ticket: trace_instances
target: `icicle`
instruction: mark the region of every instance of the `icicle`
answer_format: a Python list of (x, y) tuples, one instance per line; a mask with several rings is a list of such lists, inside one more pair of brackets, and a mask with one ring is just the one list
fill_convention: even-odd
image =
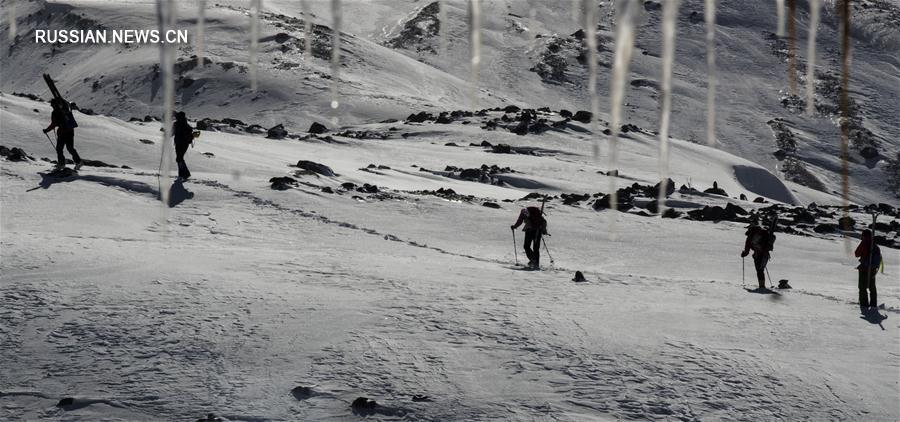
[[(628, 84), (628, 70), (633, 50), (635, 29), (634, 24), (634, 16), (639, 3), (635, 0), (621, 0), (620, 5), (620, 11), (616, 31), (616, 49), (613, 70), (610, 102), (611, 100), (611, 119), (610, 128), (611, 132), (609, 154), (609, 165), (610, 171), (617, 171), (618, 139), (622, 120), (625, 91)], [(610, 210), (617, 211), (616, 177), (610, 177)], [(611, 238), (615, 238), (615, 228), (616, 212), (610, 212), (610, 228), (609, 233)]]
[(260, 34), (259, 23), (260, 14), (262, 6), (262, 0), (253, 0), (251, 5), (250, 50), (250, 57), (249, 70), (251, 81), (251, 89), (253, 92), (257, 92), (258, 82), (258, 50)]
[(340, 0), (331, 0), (333, 24), (332, 27), (332, 47), (331, 70), (332, 71), (331, 108), (336, 110), (339, 106), (339, 89), (340, 53), (340, 39), (342, 18), (341, 9), (341, 4)]
[(788, 0), (788, 20), (787, 24), (788, 34), (788, 71), (789, 93), (792, 97), (797, 95), (797, 69), (796, 60), (797, 52), (796, 41), (797, 37), (796, 20), (796, 0)]
[(715, 105), (717, 80), (716, 63), (715, 23), (716, 17), (716, 0), (706, 0), (705, 5), (705, 20), (707, 27), (707, 32), (706, 36), (707, 46), (708, 84), (707, 91), (707, 144), (710, 146), (716, 146), (716, 114)]
[(471, 79), (470, 86), (471, 106), (472, 112), (476, 111), (478, 104), (478, 94), (479, 72), (481, 57), (481, 18), (480, 14), (481, 12), (480, 0), (470, 0), (469, 4), (470, 22), (470, 37), (471, 59)]
[[(159, 67), (163, 90), (163, 112), (162, 121), (163, 131), (161, 145), (161, 157), (159, 171), (159, 189), (163, 212), (162, 219), (164, 220), (167, 213), (169, 200), (170, 166), (172, 160), (171, 153), (172, 124), (174, 109), (174, 74), (173, 70), (175, 58), (175, 48), (170, 43), (160, 43), (160, 63)], [(176, 10), (174, 0), (157, 0), (157, 12), (159, 31), (163, 33), (168, 30), (176, 28)]]
[(784, 29), (785, 25), (784, 12), (785, 5), (784, 4), (785, 0), (776, 0), (777, 22), (777, 30), (776, 34), (779, 38), (784, 36)]
[(198, 15), (196, 27), (195, 42), (195, 47), (197, 59), (197, 65), (202, 66), (204, 62), (203, 58), (204, 56), (204, 42), (205, 20), (205, 14), (206, 0), (198, 0)]
[(313, 31), (312, 26), (312, 15), (309, 4), (309, 0), (301, 0), (302, 11), (304, 18), (304, 35), (305, 39), (304, 44), (304, 60), (311, 60)]
[(438, 13), (439, 29), (439, 52), (441, 57), (446, 57), (447, 47), (447, 34), (449, 30), (449, 26), (447, 22), (447, 0), (439, 0), (439, 9)]
[(591, 109), (591, 131), (594, 138), (592, 149), (594, 160), (599, 160), (599, 137), (595, 134), (599, 133), (598, 123), (599, 107), (599, 96), (597, 92), (597, 49), (596, 26), (594, 0), (582, 0), (581, 7), (585, 12), (583, 25), (586, 43), (588, 66), (588, 87)]
[[(849, 144), (850, 138), (849, 85), (850, 59), (850, 0), (839, 0), (839, 16), (841, 20), (840, 28), (841, 34), (841, 84), (840, 101), (841, 117), (840, 122), (841, 130), (842, 187), (843, 207), (843, 216), (849, 218)], [(851, 249), (850, 238), (845, 235), (845, 250), (849, 254)], [(848, 229), (846, 226), (841, 229)]]
[(815, 75), (816, 53), (816, 43), (817, 31), (819, 23), (820, 13), (820, 9), (819, 0), (810, 0), (809, 6), (810, 8), (810, 25), (808, 33), (808, 48), (806, 86), (806, 113), (811, 116), (815, 113)]
[(16, 0), (10, 0), (7, 7), (7, 12), (9, 23), (9, 31), (8, 36), (10, 41), (15, 40), (17, 33), (17, 29), (16, 10), (15, 12), (16, 4)]
[(537, 9), (533, 6), (529, 8), (529, 28), (528, 28), (531, 44), (536, 40), (538, 35), (537, 26), (538, 21), (537, 20)]
[(660, 187), (658, 192), (657, 207), (659, 215), (663, 214), (665, 210), (669, 160), (669, 149), (668, 142), (671, 107), (672, 66), (673, 66), (676, 35), (677, 14), (680, 0), (669, 0), (664, 3), (663, 10), (662, 37), (663, 35), (661, 90), (661, 110), (659, 135), (660, 143), (659, 170)]

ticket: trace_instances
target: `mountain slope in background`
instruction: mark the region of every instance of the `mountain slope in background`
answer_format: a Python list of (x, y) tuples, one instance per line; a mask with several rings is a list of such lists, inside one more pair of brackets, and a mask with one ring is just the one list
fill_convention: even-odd
[[(446, 33), (446, 51), (431, 27), (408, 40), (409, 28), (437, 20), (435, 3), (416, 1), (344, 2), (340, 109), (331, 110), (330, 42), (331, 2), (311, 1), (314, 57), (303, 57), (303, 20), (298, 3), (274, 0), (264, 2), (258, 93), (248, 89), (249, 12), (243, 2), (221, 2), (207, 10), (206, 50), (211, 63), (201, 66), (192, 63), (193, 45), (178, 48), (177, 107), (196, 117), (231, 117), (268, 127), (281, 123), (299, 131), (315, 120), (341, 125), (404, 117), (414, 111), (468, 109), (471, 104), (467, 3), (448, 1), (447, 22), (439, 25)], [(840, 192), (840, 136), (836, 111), (839, 62), (837, 23), (832, 5), (826, 1), (819, 30), (817, 112), (812, 118), (801, 113), (803, 99), (788, 95), (786, 43), (773, 35), (776, 24), (774, 1), (748, 7), (745, 2), (722, 1), (717, 12), (718, 79), (717, 140), (721, 148), (753, 160), (780, 176), (829, 193)], [(36, 1), (16, 4), (19, 39), (0, 41), (0, 49), (8, 53), (3, 66), (27, 77), (3, 77), (0, 90), (44, 94), (40, 73), (49, 72), (59, 79), (62, 91), (81, 106), (125, 119), (160, 114), (158, 55), (155, 46), (34, 46), (30, 37), (35, 28), (155, 28), (155, 10), (152, 4), (81, 1), (53, 2)], [(477, 107), (511, 104), (558, 109), (587, 109), (585, 64), (577, 59), (583, 52), (573, 2), (484, 1), (481, 62)], [(898, 187), (900, 116), (895, 98), (900, 88), (897, 27), (887, 24), (899, 18), (897, 1), (855, 1), (851, 85), (854, 110), (850, 173), (852, 200), (859, 202), (895, 201)], [(683, 1), (679, 14), (674, 86), (672, 136), (705, 143), (706, 63), (701, 0)], [(659, 4), (648, 0), (641, 9), (625, 121), (653, 131), (658, 123)], [(612, 2), (599, 2), (599, 93), (605, 111), (613, 46), (615, 12)], [(808, 3), (798, 1), (798, 64), (805, 67)], [(178, 1), (179, 27), (194, 29), (197, 5)], [(804, 73), (799, 71), (801, 94)]]

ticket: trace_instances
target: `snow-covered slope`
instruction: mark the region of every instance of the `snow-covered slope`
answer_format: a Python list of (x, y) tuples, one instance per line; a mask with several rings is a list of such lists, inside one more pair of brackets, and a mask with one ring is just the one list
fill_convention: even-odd
[[(887, 308), (863, 320), (856, 311), (856, 266), (839, 237), (779, 234), (771, 277), (789, 279), (795, 289), (772, 294), (749, 293), (742, 288), (740, 252), (745, 224), (664, 219), (547, 202), (551, 234), (545, 272), (522, 272), (515, 265), (508, 225), (529, 201), (503, 202), (536, 190), (550, 194), (603, 191), (609, 182), (591, 156), (591, 143), (579, 125), (527, 136), (481, 129), (475, 117), (447, 124), (401, 122), (352, 126), (354, 132), (391, 133), (386, 140), (339, 136), (276, 140), (257, 135), (204, 131), (187, 157), (194, 175), (190, 182), (171, 184), (169, 207), (158, 202), (159, 124), (79, 114), (78, 148), (83, 157), (130, 168), (84, 167), (76, 178), (47, 177), (50, 144), (36, 134), (50, 112), (45, 104), (5, 94), (0, 97), (0, 135), (6, 147), (22, 147), (38, 161), (2, 162), (0, 360), (12, 363), (0, 366), (0, 419), (181, 420), (212, 414), (227, 420), (340, 420), (359, 415), (379, 420), (879, 420), (897, 420), (897, 384), (900, 253), (885, 247), (885, 275), (879, 277), (879, 295)], [(704, 189), (715, 181), (731, 195), (755, 194), (737, 174), (768, 174), (758, 166), (724, 152), (685, 142), (674, 142), (672, 179)], [(624, 140), (619, 186), (655, 181), (656, 156), (652, 138), (631, 131)], [(515, 169), (501, 186), (446, 177), (419, 169), (443, 170), (445, 166), (474, 167), (484, 163)], [(270, 189), (269, 178), (290, 175), (297, 160), (312, 160), (332, 167), (336, 176), (299, 175), (297, 186), (284, 191)], [(770, 192), (786, 191), (800, 201), (838, 202), (835, 198), (769, 177), (761, 186)], [(683, 207), (732, 202), (749, 209), (763, 205), (713, 195), (675, 193), (669, 205)], [(516, 147), (541, 146), (538, 155), (490, 153), (486, 148), (461, 146), (484, 141)], [(422, 193), (440, 188), (477, 197), (468, 201)], [(344, 189), (343, 183), (378, 185), (375, 194)], [(358, 396), (378, 401), (373, 409), (350, 409)], [(571, 283), (573, 270), (585, 271), (588, 283)], [(611, 216), (615, 216), (617, 240), (607, 238)], [(481, 201), (496, 201), (500, 209), (482, 206)]]
[[(439, 111), (470, 108), (470, 50), (467, 2), (447, 0), (447, 20), (443, 24), (447, 50), (441, 50), (438, 37), (429, 33), (396, 43), (410, 22), (431, 22), (435, 9), (430, 2), (409, 0), (343, 1), (343, 35), (340, 109), (331, 110), (330, 47), (331, 1), (309, 0), (315, 25), (313, 57), (303, 57), (303, 15), (298, 1), (270, 0), (264, 2), (258, 93), (249, 90), (249, 12), (244, 1), (219, 1), (207, 8), (206, 51), (212, 63), (197, 67), (191, 61), (194, 45), (179, 46), (176, 107), (196, 117), (233, 118), (270, 127), (281, 122), (293, 130), (305, 130), (312, 122), (369, 123), (424, 110)], [(783, 177), (830, 194), (841, 190), (840, 134), (835, 110), (839, 64), (837, 21), (832, 2), (825, 2), (819, 36), (817, 115), (809, 117), (800, 113), (793, 98), (784, 103), (788, 85), (785, 41), (771, 35), (777, 25), (774, 0), (751, 5), (740, 1), (721, 1), (718, 7), (717, 44), (719, 87), (717, 137), (720, 148), (750, 160)], [(16, 2), (19, 38), (14, 42), (0, 36), (0, 50), (6, 51), (0, 90), (47, 94), (39, 75), (46, 72), (58, 79), (65, 95), (83, 107), (125, 119), (159, 114), (162, 102), (156, 70), (159, 55), (155, 46), (35, 45), (31, 37), (35, 28), (156, 28), (155, 8), (153, 2), (46, 1)], [(575, 58), (583, 49), (581, 40), (572, 36), (581, 26), (576, 1), (540, 2), (521, 0), (482, 1), (482, 54), (478, 108), (509, 104), (557, 109), (590, 109), (585, 86), (585, 65)], [(899, 170), (900, 111), (895, 100), (900, 88), (896, 22), (900, 7), (896, 0), (868, 1), (853, 4), (853, 64), (850, 81), (855, 108), (850, 173), (852, 200), (860, 202), (896, 202)], [(706, 70), (702, 0), (683, 1), (679, 14), (676, 53), (672, 134), (677, 138), (705, 143)], [(642, 7), (631, 79), (636, 82), (628, 91), (625, 121), (653, 131), (658, 128), (659, 2), (649, 1)], [(598, 2), (601, 71), (598, 78), (602, 112), (608, 110), (609, 66), (612, 60), (615, 2)], [(565, 61), (564, 80), (544, 80), (534, 69), (550, 57)], [(197, 18), (196, 2), (178, 2), (179, 27), (194, 30)], [(798, 1), (798, 48), (806, 45), (809, 5)], [(807, 63), (805, 47), (797, 51), (801, 67)], [(775, 142), (785, 132), (792, 142)], [(787, 154), (779, 160), (772, 155), (779, 150)], [(8, 20), (2, 21), (0, 31), (8, 30)], [(771, 123), (782, 118), (778, 131)], [(552, 55), (551, 45), (562, 48)]]

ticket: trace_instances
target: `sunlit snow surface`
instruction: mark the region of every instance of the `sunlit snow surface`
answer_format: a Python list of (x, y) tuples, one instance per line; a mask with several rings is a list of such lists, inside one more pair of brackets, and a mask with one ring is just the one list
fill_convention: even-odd
[[(605, 126), (575, 123), (539, 135), (483, 130), (479, 119), (442, 125), (379, 121), (424, 110), (433, 112), (470, 109), (471, 56), (466, 2), (447, 1), (446, 52), (437, 56), (390, 50), (380, 38), (421, 1), (343, 1), (340, 124), (322, 139), (266, 139), (264, 135), (204, 131), (186, 157), (194, 177), (186, 184), (158, 179), (161, 149), (172, 148), (160, 122), (126, 122), (130, 116), (162, 115), (166, 90), (150, 69), (162, 57), (156, 47), (69, 47), (46, 58), (46, 48), (5, 43), (0, 84), (0, 145), (23, 148), (39, 161), (0, 164), (0, 420), (194, 420), (211, 413), (228, 420), (356, 420), (349, 404), (360, 395), (379, 401), (371, 420), (898, 420), (900, 253), (885, 247), (886, 271), (878, 279), (883, 321), (861, 319), (856, 306), (856, 261), (847, 256), (840, 237), (779, 234), (769, 271), (795, 287), (778, 295), (746, 292), (755, 282), (749, 258), (741, 281), (744, 224), (662, 219), (548, 202), (553, 265), (538, 273), (515, 270), (509, 225), (527, 201), (510, 202), (531, 193), (590, 193), (659, 180), (659, 98), (647, 88), (628, 87), (621, 121), (646, 130), (621, 134), (616, 166), (623, 178), (605, 177), (611, 152), (592, 148)], [(785, 65), (772, 55), (764, 35), (777, 27), (774, 1), (750, 12), (735, 2), (719, 2), (717, 11), (719, 150), (705, 146), (707, 76), (704, 1), (684, 0), (680, 8), (673, 68), (669, 178), (702, 189), (716, 182), (733, 198), (741, 194), (792, 204), (840, 204), (840, 133), (829, 117), (789, 114), (779, 103), (779, 90), (786, 90)], [(247, 66), (248, 1), (221, 1), (206, 10), (205, 53), (214, 63), (181, 74), (171, 106), (194, 119), (233, 117), (268, 128), (282, 122), (293, 135), (333, 116), (329, 57), (279, 53), (272, 42), (260, 42), (257, 94), (251, 94)], [(531, 35), (509, 33), (508, 21), (536, 9), (536, 32), (568, 35), (584, 24), (572, 19), (571, 2), (522, 2), (483, 1), (478, 105), (591, 109), (586, 88), (544, 84), (529, 70)], [(76, 179), (43, 177), (54, 154), (38, 131), (49, 122), (50, 106), (8, 94), (18, 90), (48, 97), (41, 78), (7, 78), (11, 62), (19, 74), (53, 73), (66, 97), (102, 114), (78, 116), (76, 146), (83, 157), (131, 168), (84, 167)], [(897, 58), (859, 39), (854, 44), (851, 84), (873, 130), (885, 136), (884, 153), (897, 152)], [(827, 187), (823, 193), (772, 175), (774, 142), (767, 120), (787, 117), (798, 133), (800, 152)], [(51, 3), (54, 13), (83, 14), (102, 23), (156, 27), (156, 2), (134, 1), (126, 7), (88, 0)], [(658, 79), (661, 69), (660, 13), (640, 10), (630, 79)], [(261, 18), (261, 36), (310, 34), (299, 1), (266, 0)], [(850, 162), (853, 202), (897, 202), (878, 186), (884, 163)], [(448, 178), (424, 171), (484, 164), (513, 168), (513, 185), (497, 186)], [(298, 159), (330, 165), (336, 177), (298, 176), (299, 185), (286, 191), (271, 190), (269, 178), (291, 175)], [(824, 2), (817, 69), (839, 66), (831, 5)], [(731, 203), (750, 209), (760, 205), (731, 198), (676, 193), (666, 205), (676, 209)], [(546, 155), (496, 154), (468, 144), (484, 142), (545, 149)], [(612, 63), (608, 2), (598, 2), (599, 32), (607, 44), (599, 59)], [(333, 25), (332, 1), (308, 1), (316, 23)], [(443, 188), (478, 198), (468, 203), (413, 192)], [(198, 9), (194, 2), (176, 2), (178, 20), (191, 28)], [(278, 28), (268, 13), (302, 17), (298, 30)], [(342, 129), (392, 134), (386, 139), (355, 139), (334, 134)], [(342, 183), (377, 184), (380, 195), (343, 190)], [(608, 104), (609, 68), (597, 72), (602, 104)], [(41, 2), (15, 2), (25, 16), (43, 7)], [(616, 215), (617, 241), (606, 240), (609, 215)], [(180, 46), (176, 63), (190, 59), (191, 46)], [(585, 272), (588, 283), (571, 283), (575, 269)], [(853, 212), (859, 228), (870, 217)]]

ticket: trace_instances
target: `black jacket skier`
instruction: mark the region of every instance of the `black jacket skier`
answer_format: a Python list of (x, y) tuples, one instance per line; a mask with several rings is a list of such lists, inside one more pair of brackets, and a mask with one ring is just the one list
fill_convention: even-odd
[(175, 116), (175, 121), (173, 125), (173, 132), (176, 155), (176, 160), (178, 167), (178, 174), (181, 179), (185, 180), (190, 178), (191, 174), (184, 160), (184, 156), (188, 148), (192, 145), (194, 137), (194, 133), (193, 129), (187, 121), (186, 116), (184, 112), (178, 112)]
[(525, 253), (529, 260), (526, 268), (533, 269), (540, 269), (540, 247), (542, 235), (547, 234), (547, 223), (540, 208), (532, 206), (522, 209), (516, 222), (510, 228), (514, 230), (524, 223), (524, 230), (525, 235), (524, 246)]
[(75, 165), (75, 171), (79, 170), (82, 165), (82, 161), (74, 147), (74, 129), (77, 125), (74, 122), (74, 118), (60, 99), (54, 98), (50, 102), (53, 109), (51, 116), (51, 122), (49, 126), (43, 130), (45, 134), (56, 129), (57, 142), (55, 146), (57, 154), (57, 168), (65, 167), (66, 162), (63, 150), (64, 148), (68, 150)]
[(855, 251), (855, 256), (859, 258), (860, 265), (857, 267), (858, 271), (859, 305), (863, 309), (878, 306), (876, 285), (875, 280), (877, 272), (882, 263), (882, 257), (880, 249), (878, 245), (874, 243), (873, 234), (871, 230), (867, 229), (862, 232), (861, 241)]
[(774, 236), (770, 231), (762, 227), (756, 223), (752, 223), (746, 233), (746, 238), (743, 252), (741, 253), (741, 257), (746, 257), (752, 249), (754, 265), (756, 271), (759, 289), (765, 289), (765, 274), (766, 266), (770, 258), (770, 252), (773, 248)]

